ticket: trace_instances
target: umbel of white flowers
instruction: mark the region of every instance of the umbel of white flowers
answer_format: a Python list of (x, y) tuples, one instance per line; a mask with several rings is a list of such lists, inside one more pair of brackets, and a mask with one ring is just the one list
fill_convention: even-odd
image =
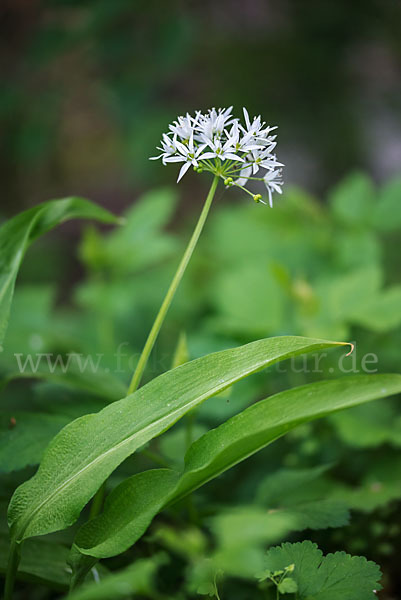
[(250, 119), (247, 110), (243, 108), (244, 124), (232, 116), (232, 107), (225, 109), (209, 109), (206, 115), (198, 111), (193, 115), (179, 116), (169, 127), (168, 133), (164, 133), (159, 147), (161, 154), (150, 159), (155, 160), (161, 158), (163, 164), (178, 162), (182, 164), (177, 181), (178, 183), (192, 165), (196, 172), (208, 171), (223, 179), (225, 186), (237, 186), (252, 196), (255, 201), (264, 203), (261, 194), (254, 194), (245, 187), (251, 181), (263, 181), (266, 187), (270, 206), (272, 206), (272, 195), (274, 191), (282, 194), (282, 163), (278, 162), (274, 150), (276, 146), (276, 135), (270, 135), (276, 127), (267, 126), (260, 116)]

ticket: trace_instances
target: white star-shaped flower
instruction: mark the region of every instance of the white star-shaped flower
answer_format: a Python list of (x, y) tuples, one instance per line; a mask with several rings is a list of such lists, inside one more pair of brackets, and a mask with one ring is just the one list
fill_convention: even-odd
[(151, 160), (161, 158), (164, 165), (170, 162), (183, 163), (176, 181), (180, 181), (191, 165), (198, 172), (207, 171), (222, 179), (226, 187), (235, 186), (252, 196), (255, 201), (264, 203), (261, 194), (250, 191), (248, 185), (253, 186), (255, 181), (263, 182), (267, 190), (268, 202), (271, 207), (273, 192), (282, 193), (282, 165), (274, 153), (277, 136), (270, 133), (277, 127), (268, 126), (259, 115), (251, 120), (247, 109), (243, 109), (244, 123), (232, 116), (232, 108), (209, 109), (205, 114), (198, 111), (192, 116), (188, 113), (184, 116), (179, 116), (169, 127), (169, 132), (163, 135), (159, 149), (161, 154)]

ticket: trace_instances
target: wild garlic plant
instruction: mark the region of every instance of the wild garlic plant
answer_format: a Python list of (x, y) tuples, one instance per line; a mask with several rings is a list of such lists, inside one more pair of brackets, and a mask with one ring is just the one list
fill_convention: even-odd
[[(179, 117), (164, 135), (160, 146), (162, 161), (182, 163), (178, 180), (193, 166), (197, 172), (211, 172), (213, 179), (198, 221), (147, 338), (125, 397), (110, 402), (99, 412), (84, 415), (68, 423), (52, 440), (43, 454), (36, 474), (16, 489), (9, 504), (8, 519), (11, 540), (5, 586), (4, 600), (12, 599), (23, 544), (31, 538), (66, 529), (75, 523), (86, 506), (93, 499), (89, 518), (76, 532), (69, 559), (72, 573), (71, 589), (80, 585), (99, 560), (121, 554), (139, 540), (157, 514), (301, 424), (337, 411), (401, 391), (401, 375), (359, 375), (317, 382), (281, 392), (252, 404), (190, 444), (182, 468), (150, 469), (128, 477), (115, 487), (103, 505), (104, 485), (110, 475), (130, 456), (170, 428), (191, 411), (241, 380), (280, 361), (330, 348), (344, 348), (349, 343), (286, 335), (264, 339), (204, 356), (167, 371), (139, 388), (151, 351), (204, 226), (220, 179), (226, 187), (237, 187), (253, 197), (256, 202), (263, 202), (262, 194), (253, 194), (246, 186), (254, 181), (264, 181), (270, 207), (273, 192), (281, 193), (281, 165), (273, 152), (276, 144), (274, 131), (257, 117), (251, 120), (244, 108), (245, 125), (233, 117), (229, 108)], [(24, 253), (36, 238), (69, 218), (92, 218), (108, 223), (120, 223), (113, 215), (80, 198), (69, 198), (42, 204), (16, 216), (0, 228), (0, 345), (4, 341), (17, 275)], [(115, 380), (104, 372), (101, 378), (96, 372), (91, 383), (91, 391), (101, 395), (105, 380), (115, 387)], [(87, 373), (80, 378), (75, 375), (73, 385), (87, 391)], [(68, 382), (69, 373), (57, 373), (57, 383)], [(263, 177), (255, 177), (261, 170)]]

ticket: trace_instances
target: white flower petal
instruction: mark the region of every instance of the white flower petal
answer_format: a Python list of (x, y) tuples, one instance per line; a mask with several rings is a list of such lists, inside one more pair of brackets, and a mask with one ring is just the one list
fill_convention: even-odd
[(225, 159), (228, 159), (241, 162), (245, 162), (243, 158), (235, 154), (231, 153), (224, 153), (224, 155), (223, 155)]
[(165, 162), (182, 162), (186, 160), (187, 159), (183, 156), (170, 156), (164, 158)]
[(178, 141), (176, 143), (177, 150), (183, 154), (184, 155), (186, 155), (188, 153), (188, 149), (185, 145)]
[(243, 169), (242, 169), (240, 173), (240, 177), (235, 181), (236, 185), (244, 186), (247, 182), (252, 173), (252, 166), (248, 166)]
[(214, 152), (207, 152), (197, 157), (199, 159), (197, 160), (202, 160), (211, 159), (216, 157), (216, 153)]
[(246, 125), (248, 129), (251, 127), (249, 116), (247, 109), (244, 106), (243, 108), (243, 112), (245, 120)]
[(181, 168), (177, 179), (177, 183), (179, 182), (188, 170), (190, 168), (191, 164), (190, 162), (186, 162)]

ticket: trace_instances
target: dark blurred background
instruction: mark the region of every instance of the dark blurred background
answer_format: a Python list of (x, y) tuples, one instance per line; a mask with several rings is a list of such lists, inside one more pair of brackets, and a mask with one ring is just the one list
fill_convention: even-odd
[[(261, 113), (268, 123), (279, 125), (279, 157), (286, 164), (285, 179), (321, 193), (351, 169), (363, 168), (380, 181), (394, 174), (401, 167), (401, 0), (218, 0), (189, 1), (121, 0), (3, 0), (1, 11), (1, 85), (0, 100), (1, 140), (1, 213), (5, 216), (44, 200), (72, 194), (83, 195), (121, 212), (140, 192), (162, 183), (174, 182), (177, 170), (147, 161), (168, 123), (183, 112), (233, 104), (238, 115), (245, 104), (251, 113)], [(204, 178), (190, 176), (180, 185), (183, 192), (191, 190), (194, 201), (204, 190)]]

